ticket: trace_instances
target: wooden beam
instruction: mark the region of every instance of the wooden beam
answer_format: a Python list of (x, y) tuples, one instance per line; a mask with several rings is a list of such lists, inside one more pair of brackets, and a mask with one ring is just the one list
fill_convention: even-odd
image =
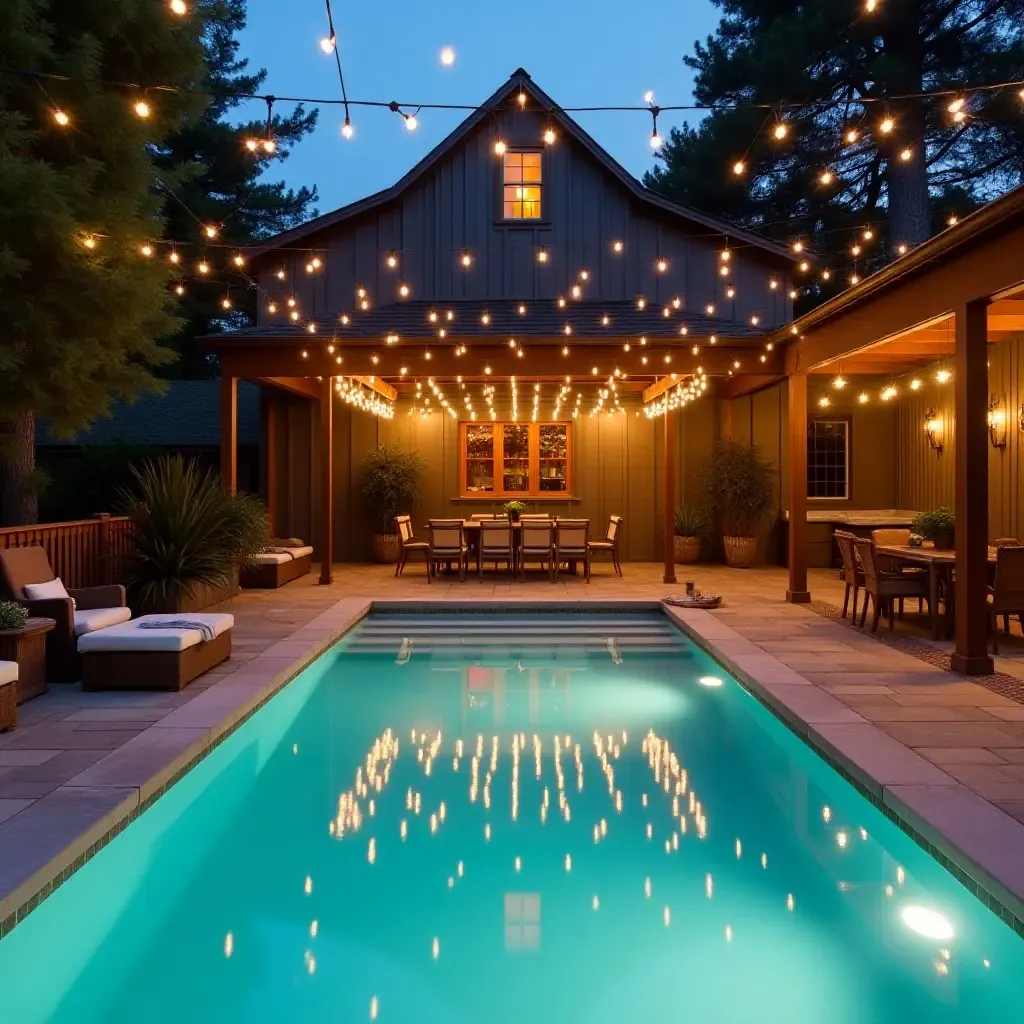
[(267, 376), (247, 378), (263, 386), (276, 388), (310, 400), (319, 400), (320, 390), (316, 379), (305, 377), (292, 377)]
[(674, 513), (675, 507), (677, 444), (677, 414), (675, 410), (668, 409), (663, 416), (664, 424), (664, 521), (663, 542), (664, 568), (663, 583), (668, 584), (676, 584), (674, 553)]
[(785, 379), (782, 375), (756, 374), (746, 374), (737, 376), (727, 377), (719, 383), (717, 390), (719, 397), (724, 400), (730, 400), (744, 396), (771, 386)]
[(278, 536), (279, 520), (277, 494), (278, 445), (277, 439), (279, 400), (270, 388), (262, 390), (261, 399), (262, 467), (262, 490), (270, 524), (271, 536)]
[(378, 376), (374, 375), (368, 376), (355, 376), (351, 378), (390, 401), (396, 401), (398, 397), (398, 392), (392, 385), (386, 382)]
[(643, 392), (642, 398), (645, 403), (653, 401), (678, 384), (685, 380), (690, 375), (668, 374), (646, 387)]
[(232, 494), (237, 490), (237, 377), (222, 375), (220, 383), (220, 472), (222, 486)]
[(987, 299), (967, 302), (956, 311), (955, 395), (954, 402), (956, 430), (954, 462), (955, 551), (955, 649), (951, 657), (951, 669), (967, 675), (990, 674), (994, 671), (992, 658), (988, 655), (988, 620), (987, 589), (989, 580), (987, 555), (988, 531), (988, 476), (989, 444), (987, 424), (988, 392), (987, 347)]
[(320, 452), (321, 471), (320, 476), (320, 551), (321, 569), (319, 583), (323, 585), (333, 584), (333, 534), (334, 530), (333, 511), (333, 378), (325, 375), (320, 382), (319, 410)]
[(792, 603), (808, 603), (810, 599), (807, 579), (807, 374), (793, 374), (788, 379), (788, 421), (787, 486), (789, 515), (788, 532), (788, 585), (786, 600)]
[[(378, 364), (373, 362), (374, 350), (366, 346), (348, 346), (331, 354), (320, 344), (303, 348), (290, 344), (227, 348), (220, 355), (222, 372), (249, 379), (267, 377), (288, 378), (342, 375), (353, 377), (373, 377), (389, 382), (405, 379), (476, 377), (498, 381), (510, 377), (571, 377), (574, 381), (605, 380), (617, 369), (629, 377), (650, 377), (668, 369), (681, 375), (695, 373), (699, 367), (710, 376), (755, 372), (760, 374), (781, 372), (782, 353), (760, 353), (758, 349), (703, 347), (695, 357), (689, 348), (671, 350), (672, 364), (664, 364), (665, 348), (650, 346), (647, 365), (642, 363), (643, 351), (634, 346), (630, 353), (607, 346), (571, 346), (568, 356), (562, 356), (561, 349), (535, 349), (521, 359), (506, 345), (482, 346), (463, 356), (456, 356), (454, 347), (399, 346), (378, 354)], [(760, 354), (766, 354), (766, 363), (760, 363)]]

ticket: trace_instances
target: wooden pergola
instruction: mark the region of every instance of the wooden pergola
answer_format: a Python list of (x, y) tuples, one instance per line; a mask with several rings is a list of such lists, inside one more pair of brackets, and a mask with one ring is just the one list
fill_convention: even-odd
[(934, 237), (885, 268), (776, 333), (776, 347), (784, 349), (782, 372), (787, 379), (789, 406), (788, 440), (789, 576), (787, 599), (797, 603), (811, 600), (807, 584), (807, 473), (805, 432), (808, 374), (835, 372), (840, 360), (843, 373), (889, 373), (893, 368), (920, 365), (950, 357), (954, 374), (956, 434), (955, 453), (955, 603), (957, 611), (952, 668), (964, 674), (991, 674), (994, 665), (987, 652), (988, 520), (988, 343), (1024, 329), (1024, 187), (1019, 187)]

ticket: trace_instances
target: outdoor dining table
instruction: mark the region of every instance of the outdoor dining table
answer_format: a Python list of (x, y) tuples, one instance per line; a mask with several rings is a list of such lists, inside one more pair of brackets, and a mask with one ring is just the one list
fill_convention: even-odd
[[(929, 575), (929, 595), (928, 599), (932, 638), (938, 641), (940, 634), (940, 617), (938, 609), (938, 600), (940, 579), (945, 579), (949, 583), (952, 578), (952, 571), (955, 564), (955, 551), (924, 546), (914, 547), (907, 545), (876, 545), (876, 554), (887, 556), (905, 563), (926, 567)], [(993, 565), (996, 560), (996, 548), (988, 547), (988, 562)], [(948, 614), (949, 603), (947, 599), (947, 614), (943, 617), (945, 621), (945, 632), (948, 638), (951, 625)]]

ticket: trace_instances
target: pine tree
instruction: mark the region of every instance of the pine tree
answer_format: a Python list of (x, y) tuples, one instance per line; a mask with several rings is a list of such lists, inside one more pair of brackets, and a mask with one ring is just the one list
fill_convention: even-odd
[[(158, 165), (179, 174), (184, 170), (183, 181), (165, 205), (166, 239), (189, 243), (179, 252), (183, 266), (204, 256), (212, 269), (208, 277), (198, 278), (185, 272), (180, 310), (184, 327), (168, 343), (178, 351), (181, 359), (167, 366), (164, 374), (192, 378), (210, 376), (217, 368), (207, 349), (195, 343), (195, 338), (222, 329), (239, 329), (254, 321), (256, 295), (233, 262), (237, 249), (287, 229), (315, 215), (316, 188), (288, 189), (284, 183), (263, 180), (268, 167), (287, 158), (289, 150), (316, 127), (317, 110), (307, 111), (300, 105), (285, 114), (275, 105), (269, 127), (265, 118), (234, 124), (227, 119), (243, 98), (263, 91), (266, 70), (249, 71), (247, 60), (239, 58), (237, 36), (246, 25), (246, 0), (203, 0), (205, 27), (202, 39), (206, 58), (206, 87), (222, 95), (212, 100), (200, 117), (189, 122), (169, 138), (157, 158)], [(215, 246), (204, 246), (203, 223), (219, 227)], [(221, 303), (226, 297), (232, 304), (227, 315)], [(268, 153), (262, 143), (270, 138), (274, 150)], [(254, 152), (245, 147), (249, 139), (257, 144)]]
[[(962, 91), (964, 87), (1024, 78), (1024, 0), (878, 0), (869, 6), (864, 0), (714, 0), (723, 12), (717, 31), (683, 60), (695, 73), (695, 98), (700, 104), (721, 105), (695, 127), (673, 129), (661, 155), (663, 163), (646, 176), (645, 184), (675, 199), (787, 240), (799, 235), (831, 264), (830, 282), (810, 285), (810, 301), (845, 284), (852, 268), (863, 274), (943, 228), (950, 213), (963, 213), (1024, 181), (1024, 98), (1016, 90)], [(955, 90), (944, 99), (900, 99), (864, 104), (865, 99), (903, 96), (941, 89)], [(785, 139), (774, 138), (777, 124), (787, 127)]]
[(146, 92), (104, 85), (104, 81), (163, 83), (195, 88), (204, 80), (203, 51), (197, 18), (176, 16), (167, 4), (118, 0), (4, 0), (0, 7), (0, 67), (66, 75), (73, 81), (58, 82), (6, 72), (0, 74), (0, 429), (0, 520), (8, 524), (33, 522), (36, 515), (34, 444), (36, 419), (47, 418), (55, 432), (68, 434), (104, 412), (115, 394), (130, 397), (155, 382), (151, 371), (174, 356), (157, 342), (177, 329), (167, 263), (157, 258), (152, 244), (162, 233), (162, 198), (155, 189), (154, 148), (185, 119), (200, 114), (204, 99), (187, 93)]

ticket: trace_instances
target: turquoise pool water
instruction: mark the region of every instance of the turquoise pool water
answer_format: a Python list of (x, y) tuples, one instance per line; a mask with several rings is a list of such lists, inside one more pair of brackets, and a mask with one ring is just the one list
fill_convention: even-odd
[(712, 661), (655, 615), (374, 616), (294, 681), (0, 942), (0, 1022), (409, 1022), (467, 1024), (598, 1022), (978, 1022), (1019, 1020), (1024, 942), (812, 753)]

